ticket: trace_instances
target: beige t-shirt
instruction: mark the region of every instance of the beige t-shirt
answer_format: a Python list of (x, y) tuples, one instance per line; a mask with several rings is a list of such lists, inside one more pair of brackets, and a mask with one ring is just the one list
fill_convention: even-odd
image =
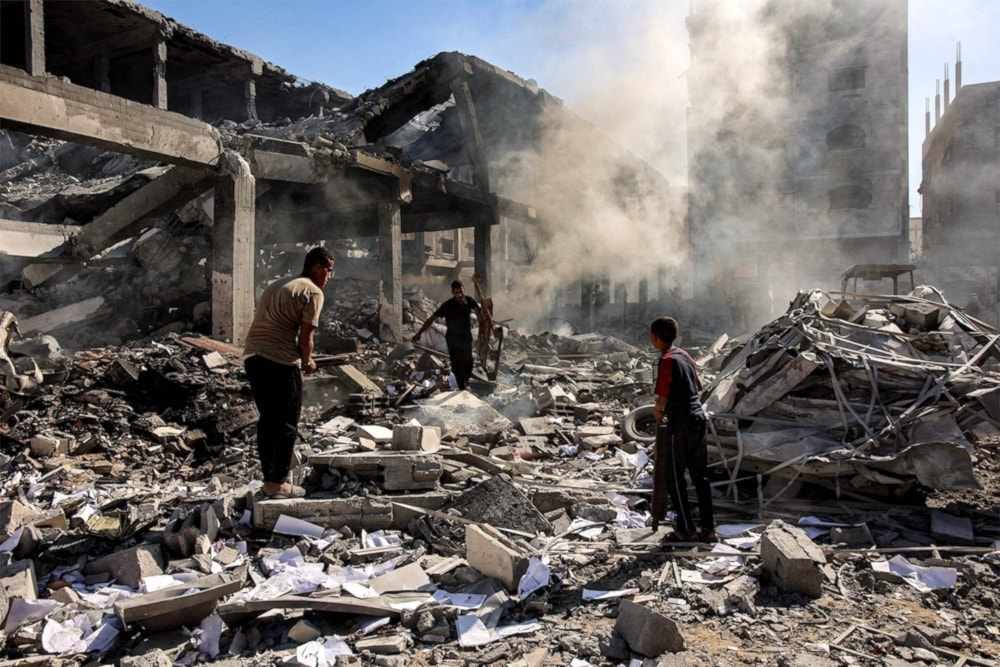
[(273, 283), (265, 289), (260, 298), (245, 344), (245, 355), (257, 354), (277, 363), (297, 365), (301, 357), (298, 342), (299, 326), (303, 322), (318, 326), (324, 299), (323, 291), (308, 277), (298, 276)]

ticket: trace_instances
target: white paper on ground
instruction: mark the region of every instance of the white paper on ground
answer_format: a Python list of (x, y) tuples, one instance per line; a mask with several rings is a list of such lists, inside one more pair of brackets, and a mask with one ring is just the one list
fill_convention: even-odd
[(281, 514), (275, 524), (273, 532), (284, 535), (308, 537), (316, 539), (322, 538), (325, 531), (324, 528), (316, 524), (294, 517), (285, 514)]
[(369, 599), (377, 597), (379, 594), (367, 585), (359, 582), (348, 582), (341, 584), (341, 586), (343, 591), (348, 593), (355, 598), (364, 599)]
[(463, 615), (456, 619), (456, 628), (459, 638), (460, 645), (466, 647), (473, 647), (485, 645), (491, 641), (491, 633), (479, 617), (474, 615)]
[(223, 628), (223, 622), (221, 618), (216, 612), (202, 620), (197, 632), (198, 640), (197, 648), (199, 652), (208, 656), (214, 658), (219, 654), (220, 650), (219, 644)]
[(43, 618), (49, 613), (62, 606), (59, 602), (52, 600), (27, 600), (23, 598), (11, 598), (4, 630), (9, 635), (22, 624), (29, 621), (39, 620)]
[(886, 562), (872, 562), (872, 568), (877, 571), (892, 573), (902, 577), (904, 581), (917, 590), (923, 592), (954, 587), (957, 582), (957, 570), (953, 568), (939, 567), (928, 567), (911, 564), (904, 556), (898, 555)]
[(366, 635), (376, 630), (389, 624), (391, 620), (388, 616), (363, 619), (365, 620), (359, 620), (358, 625), (361, 635)]
[(548, 585), (550, 576), (550, 571), (548, 567), (542, 560), (535, 556), (531, 556), (529, 560), (529, 565), (527, 570), (521, 579), (518, 585), (518, 596), (522, 601), (533, 592)]
[(486, 595), (458, 593), (453, 593), (442, 590), (438, 590), (433, 594), (433, 598), (441, 603), (455, 608), (472, 610), (480, 608), (487, 598)]
[(584, 588), (582, 598), (584, 601), (595, 600), (601, 600), (617, 598), (635, 595), (639, 593), (640, 589), (636, 588), (632, 588), (613, 590), (608, 591), (604, 590), (593, 590)]
[(203, 575), (195, 572), (180, 572), (170, 575), (153, 575), (142, 577), (140, 587), (140, 592), (149, 593), (161, 590), (176, 585), (193, 581)]
[(296, 659), (299, 664), (311, 667), (333, 667), (337, 661), (337, 655), (353, 655), (351, 647), (338, 636), (335, 635), (323, 643), (316, 641), (308, 642), (297, 647), (296, 652)]

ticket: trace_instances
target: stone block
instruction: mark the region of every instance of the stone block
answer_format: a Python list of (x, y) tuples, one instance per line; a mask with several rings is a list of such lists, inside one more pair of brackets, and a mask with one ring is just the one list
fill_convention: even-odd
[(17, 500), (0, 502), (0, 536), (4, 541), (12, 535), (33, 513), (31, 509), (18, 501)]
[(165, 563), (165, 559), (159, 544), (145, 544), (113, 553), (88, 563), (84, 570), (85, 574), (110, 573), (117, 582), (135, 589), (140, 587), (143, 577), (162, 574)]
[(0, 583), (8, 599), (20, 598), (26, 600), (37, 600), (37, 581), (32, 560), (13, 561), (10, 565), (0, 568)]
[(441, 449), (441, 428), (436, 426), (425, 426), (418, 424), (396, 424), (392, 430), (392, 449), (402, 451), (416, 451), (435, 452)]
[(35, 435), (29, 439), (31, 455), (39, 458), (64, 455), (68, 454), (75, 439), (70, 435), (53, 432), (43, 432)]
[(278, 518), (283, 514), (310, 522), (328, 528), (341, 528), (345, 526), (355, 529), (376, 530), (391, 527), (393, 522), (393, 507), (388, 501), (356, 497), (347, 498), (313, 499), (304, 498), (277, 500), (267, 500), (259, 497), (254, 499), (252, 511), (255, 528), (273, 530)]
[(760, 544), (760, 554), (764, 567), (776, 585), (783, 590), (802, 593), (811, 597), (820, 597), (825, 576), (822, 568), (826, 563), (825, 555), (800, 528), (787, 524), (780, 520), (776, 520), (767, 527), (761, 537)]
[(666, 652), (675, 653), (685, 650), (685, 641), (678, 624), (669, 618), (644, 606), (624, 599), (619, 607), (619, 613), (615, 625), (615, 631), (624, 638), (632, 651), (651, 658)]
[(355, 644), (355, 650), (359, 652), (367, 651), (368, 652), (381, 655), (394, 655), (403, 653), (407, 647), (407, 641), (405, 636), (401, 635), (393, 635), (391, 636), (381, 636), (359, 639)]
[(468, 524), (465, 531), (466, 559), (470, 566), (487, 576), (494, 578), (510, 592), (516, 591), (520, 580), (528, 569), (529, 558), (520, 552), (516, 545), (493, 527)]
[(436, 488), (442, 473), (442, 459), (437, 455), (425, 453), (414, 454), (398, 452), (382, 452), (374, 453), (364, 452), (362, 453), (330, 454), (313, 455), (309, 459), (310, 465), (317, 469), (329, 468), (346, 471), (357, 476), (358, 480), (377, 482), (387, 491)]

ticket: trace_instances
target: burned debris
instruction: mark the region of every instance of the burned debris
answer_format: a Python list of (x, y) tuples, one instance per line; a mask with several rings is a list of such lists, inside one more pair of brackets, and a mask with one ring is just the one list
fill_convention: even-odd
[[(449, 391), (443, 367), (418, 369), (429, 354), (403, 344), (360, 345), (308, 381), (325, 387), (307, 407), (293, 476), (310, 491), (305, 498), (266, 500), (254, 469), (252, 408), (235, 347), (192, 335), (172, 335), (123, 347), (34, 357), (44, 382), (4, 393), (2, 543), (7, 660), (62, 659), (130, 660), (125, 654), (175, 661), (296, 661), (301, 664), (543, 664), (547, 662), (605, 664), (673, 655), (689, 664), (715, 661), (726, 646), (739, 646), (729, 664), (750, 664), (785, 646), (820, 659), (950, 661), (995, 665), (1000, 637), (988, 619), (998, 578), (996, 507), (964, 495), (974, 483), (986, 499), (1000, 500), (996, 431), (990, 401), (996, 386), (995, 332), (934, 295), (867, 296), (863, 305), (822, 293), (802, 294), (786, 314), (740, 342), (701, 348), (707, 377), (706, 401), (732, 401), (712, 419), (720, 543), (666, 548), (649, 528), (649, 444), (623, 437), (622, 417), (648, 400), (646, 352), (609, 336), (511, 333), (496, 383), (479, 370), (471, 393)], [(811, 434), (797, 434), (798, 454), (778, 462), (754, 444), (759, 422), (786, 430), (791, 407), (811, 411)], [(890, 594), (922, 619), (917, 630), (903, 613), (876, 620), (876, 610)], [(892, 462), (888, 443), (904, 451), (926, 441), (940, 444), (901, 466)], [(946, 444), (965, 453), (948, 476), (932, 465)], [(768, 375), (759, 367), (793, 364), (813, 356), (810, 373)], [(851, 458), (838, 453), (863, 435), (871, 453)], [(900, 488), (923, 490), (927, 503), (900, 504)], [(950, 343), (924, 352), (915, 346), (935, 335)], [(933, 325), (918, 305), (929, 303), (941, 314)], [(814, 451), (809, 443), (834, 438), (836, 447)], [(905, 324), (910, 310), (923, 312), (921, 325)], [(870, 421), (839, 419), (838, 400), (847, 415), (867, 416)], [(936, 381), (947, 397), (926, 400)], [(935, 436), (920, 436), (924, 419)]]
[[(498, 145), (502, 136), (530, 163), (546, 126), (572, 127), (607, 152), (615, 185), (630, 193), (667, 190), (663, 178), (605, 141), (537, 85), (471, 56), (442, 53), (358, 99), (317, 84), (302, 86), (281, 69), (208, 39), (123, 0), (51, 4), (52, 48), (32, 41), (25, 69), (0, 64), (0, 225), (6, 246), (0, 260), (0, 664), (540, 665), (545, 664), (997, 664), (1000, 508), (998, 332), (928, 288), (908, 295), (801, 294), (784, 315), (740, 339), (718, 338), (719, 324), (706, 314), (684, 345), (698, 354), (705, 375), (719, 542), (666, 545), (650, 525), (651, 439), (645, 410), (653, 377), (646, 326), (666, 308), (695, 312), (655, 266), (660, 297), (650, 299), (647, 280), (631, 304), (623, 290), (579, 274), (580, 304), (553, 310), (544, 328), (507, 320), (500, 294), (496, 320), (485, 324), (470, 391), (454, 391), (441, 332), (431, 327), (424, 345), (404, 342), (433, 311), (438, 285), (473, 272), (497, 288), (528, 277), (534, 224), (584, 216), (589, 203), (522, 202)], [(242, 366), (241, 333), (257, 287), (289, 272), (304, 239), (320, 239), (337, 254), (338, 275), (317, 334), (319, 373), (308, 378), (292, 475), (306, 497), (265, 499), (253, 449), (256, 412)], [(98, 45), (109, 43), (118, 28), (156, 53), (152, 91), (116, 91)], [(86, 12), (95, 61), (79, 64), (59, 37), (75, 11)], [(107, 134), (49, 109), (72, 98)], [(2, 8), (44, 32), (31, 3), (4, 2)], [(151, 138), (114, 122), (122, 114), (164, 129)]]

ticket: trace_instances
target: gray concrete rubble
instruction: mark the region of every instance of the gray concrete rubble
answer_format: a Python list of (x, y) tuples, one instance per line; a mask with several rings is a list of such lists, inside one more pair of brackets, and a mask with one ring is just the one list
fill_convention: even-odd
[[(273, 664), (613, 664), (654, 659), (661, 664), (712, 664), (725, 652), (729, 664), (767, 663), (779, 645), (805, 647), (803, 656), (834, 660), (864, 654), (872, 646), (895, 660), (989, 664), (1000, 651), (1000, 631), (987, 620), (1000, 602), (1000, 529), (994, 512), (1000, 489), (993, 411), (996, 386), (995, 332), (974, 327), (945, 302), (933, 331), (904, 330), (889, 304), (930, 303), (926, 297), (869, 298), (866, 315), (879, 329), (864, 327), (859, 307), (813, 294), (749, 338), (689, 348), (703, 363), (707, 405), (714, 406), (710, 439), (719, 543), (668, 546), (648, 526), (651, 488), (648, 439), (624, 433), (624, 417), (649, 401), (649, 352), (610, 336), (510, 333), (497, 382), (474, 378), (469, 391), (452, 391), (421, 350), (372, 341), (347, 352), (318, 349), (347, 359), (306, 379), (319, 387), (303, 415), (292, 478), (308, 490), (307, 497), (267, 501), (261, 494), (253, 442), (256, 412), (247, 390), (239, 348), (193, 334), (167, 334), (120, 346), (74, 350), (51, 338), (12, 335), (10, 348), (38, 367), (43, 381), (0, 393), (3, 499), (0, 503), (0, 574), (5, 665), (86, 660), (143, 664), (244, 661)], [(924, 443), (937, 444), (925, 452), (962, 451), (958, 466), (929, 475), (921, 457), (893, 461)], [(756, 446), (769, 428), (786, 431), (797, 422), (799, 443), (832, 443), (824, 452), (778, 442), (776, 460)], [(339, 323), (320, 328), (333, 341), (352, 325), (351, 304), (341, 301), (330, 308)], [(942, 327), (950, 332), (932, 354), (915, 350)], [(885, 611), (903, 599), (923, 620)], [(944, 473), (979, 483), (933, 485)]]

